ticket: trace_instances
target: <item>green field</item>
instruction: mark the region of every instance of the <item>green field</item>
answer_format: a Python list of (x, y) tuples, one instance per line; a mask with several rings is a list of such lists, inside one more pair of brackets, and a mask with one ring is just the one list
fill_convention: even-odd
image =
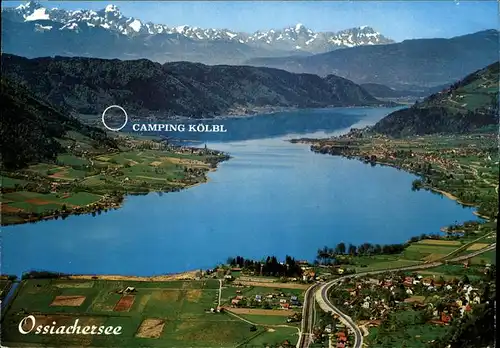
[(287, 316), (282, 316), (260, 315), (249, 315), (247, 314), (243, 315), (239, 314), (239, 316), (249, 321), (259, 325), (269, 325), (274, 327), (276, 325), (288, 325), (292, 326), (294, 324), (288, 323), (287, 322)]
[(66, 193), (51, 193), (45, 194), (26, 191), (18, 191), (4, 194), (1, 199), (7, 206), (25, 211), (40, 213), (49, 212), (62, 209), (65, 204), (67, 208), (74, 206), (84, 206), (99, 201), (102, 197), (99, 195), (86, 192)]
[[(218, 280), (151, 282), (131, 281), (32, 279), (22, 281), (11, 305), (2, 320), (2, 338), (4, 344), (14, 347), (24, 344), (41, 344), (62, 347), (75, 346), (132, 347), (233, 347), (241, 344), (245, 347), (260, 346), (261, 342), (277, 344), (285, 340), (296, 341), (296, 330), (292, 328), (279, 328), (271, 329), (258, 325), (257, 330), (251, 331), (252, 325), (227, 313), (211, 313), (209, 309), (217, 306), (219, 284)], [(71, 335), (59, 336), (27, 334), (22, 336), (17, 329), (20, 320), (30, 314), (36, 315), (37, 322), (44, 323), (55, 321), (60, 325), (71, 325), (77, 317), (81, 325), (105, 325), (122, 326), (122, 334), (117, 336), (102, 336)], [(117, 304), (123, 295), (116, 292), (130, 286), (137, 290), (131, 294), (133, 301), (124, 311), (117, 311)], [(153, 331), (140, 328), (147, 319), (160, 322)], [(62, 302), (54, 302), (57, 296)], [(268, 322), (263, 325), (270, 325), (275, 323)], [(80, 301), (75, 304), (74, 297)], [(73, 296), (67, 303), (68, 296)]]
[(275, 328), (270, 328), (257, 334), (253, 339), (248, 342), (243, 344), (239, 347), (247, 348), (266, 347), (274, 345), (277, 343), (282, 343), (287, 340), (291, 345), (296, 346), (298, 339), (298, 330), (294, 328), (280, 327)]
[[(429, 342), (445, 335), (450, 327), (431, 325), (424, 323), (419, 323), (419, 313), (410, 309), (406, 311), (399, 311), (391, 313), (389, 319), (386, 320), (386, 324), (380, 327), (370, 328), (368, 337), (365, 340), (369, 347), (381, 348), (390, 347), (394, 347), (423, 348), (428, 347)], [(391, 327), (391, 322), (397, 323)]]
[(406, 248), (403, 253), (403, 257), (408, 260), (425, 261), (428, 256), (432, 254), (444, 256), (454, 251), (458, 246), (435, 245), (423, 244), (419, 243), (415, 243)]
[(388, 268), (395, 268), (399, 267), (410, 266), (418, 264), (418, 261), (404, 258), (403, 255), (377, 255), (373, 256), (358, 256), (351, 259), (354, 263), (354, 267), (348, 266), (345, 268), (353, 268), (357, 272), (363, 272)]
[[(163, 150), (139, 149), (120, 152), (81, 155), (69, 154), (60, 154), (53, 163), (38, 163), (12, 173), (2, 172), (1, 177), (3, 194), (1, 198), (3, 219), (2, 224), (16, 223), (24, 221), (32, 221), (43, 217), (60, 215), (63, 210), (65, 214), (76, 213), (85, 213), (96, 211), (97, 205), (89, 206), (98, 202), (100, 209), (118, 206), (124, 194), (145, 193), (153, 191), (167, 192), (181, 189), (205, 181), (205, 175), (211, 168), (212, 164), (221, 160), (225, 156), (205, 150), (171, 148)], [(138, 145), (143, 142), (134, 140)]]

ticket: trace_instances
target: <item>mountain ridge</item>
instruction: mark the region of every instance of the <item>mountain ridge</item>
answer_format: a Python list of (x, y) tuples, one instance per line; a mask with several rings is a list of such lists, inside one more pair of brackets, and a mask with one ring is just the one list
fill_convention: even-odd
[(334, 106), (354, 106), (379, 105), (383, 103), (372, 96), (361, 87), (348, 80), (332, 75), (323, 78), (309, 74), (294, 74), (279, 69), (222, 65), (210, 66), (199, 63), (181, 62), (166, 63), (162, 65), (145, 59), (126, 61), (91, 58), (48, 57), (31, 59), (3, 53), (1, 57), (3, 74), (13, 80), (30, 89), (37, 95), (58, 107), (83, 114), (100, 114), (109, 105), (118, 104), (135, 113), (202, 118), (228, 114), (237, 111), (244, 114), (250, 112), (255, 108), (275, 107), (284, 108), (318, 108)]
[(312, 73), (322, 76), (333, 74), (349, 79), (358, 84), (367, 83), (377, 83), (401, 89), (406, 85), (416, 85), (424, 87), (430, 87), (451, 83), (481, 68), (498, 60), (499, 42), (499, 35), (498, 30), (492, 29), (446, 39), (441, 38), (431, 39), (415, 39), (386, 45), (364, 46), (343, 49), (306, 57), (276, 57), (251, 59), (245, 63), (254, 66), (262, 66), (278, 68), (297, 73)]

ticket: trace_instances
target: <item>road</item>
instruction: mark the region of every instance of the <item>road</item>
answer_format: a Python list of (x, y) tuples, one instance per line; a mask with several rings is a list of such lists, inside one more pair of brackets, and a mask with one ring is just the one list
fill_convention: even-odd
[(353, 348), (361, 348), (363, 345), (363, 336), (360, 329), (352, 319), (341, 311), (331, 303), (328, 297), (328, 290), (337, 283), (345, 279), (363, 277), (367, 275), (379, 274), (389, 272), (414, 270), (418, 270), (436, 267), (449, 262), (457, 262), (472, 258), (485, 252), (496, 249), (496, 242), (489, 246), (469, 254), (457, 257), (447, 260), (439, 261), (411, 266), (371, 271), (344, 276), (326, 283), (318, 283), (309, 288), (305, 295), (301, 332), (297, 347), (300, 348), (308, 348), (312, 340), (313, 319), (312, 314), (314, 310), (314, 297), (322, 309), (327, 312), (332, 312), (338, 315), (339, 319), (354, 335), (354, 341)]
[(219, 281), (219, 285), (218, 302), (218, 307), (221, 307), (221, 302), (222, 290), (223, 282), (220, 278)]
[(319, 282), (307, 289), (304, 298), (301, 328), (299, 338), (297, 345), (297, 348), (305, 348), (309, 346), (312, 341), (312, 333), (314, 324), (315, 304), (315, 294), (317, 290), (321, 285)]

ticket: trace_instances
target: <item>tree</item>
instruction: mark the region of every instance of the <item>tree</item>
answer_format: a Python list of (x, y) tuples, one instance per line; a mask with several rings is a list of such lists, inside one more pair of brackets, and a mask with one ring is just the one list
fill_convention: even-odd
[(335, 249), (336, 253), (339, 254), (345, 254), (346, 250), (346, 246), (344, 242), (339, 242), (341, 243), (338, 243)]
[(422, 180), (417, 179), (412, 182), (412, 189), (413, 191), (417, 191), (421, 189), (423, 186)]
[(357, 252), (357, 247), (355, 245), (351, 244), (349, 244), (348, 251), (349, 255), (354, 256)]

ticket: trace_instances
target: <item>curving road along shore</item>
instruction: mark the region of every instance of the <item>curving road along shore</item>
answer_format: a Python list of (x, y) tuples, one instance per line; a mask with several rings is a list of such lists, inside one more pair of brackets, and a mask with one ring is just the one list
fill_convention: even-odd
[(448, 260), (438, 261), (411, 266), (387, 269), (366, 272), (348, 275), (341, 277), (326, 283), (316, 283), (306, 291), (304, 302), (302, 323), (300, 336), (297, 344), (297, 348), (307, 348), (312, 342), (312, 332), (314, 321), (314, 308), (316, 301), (325, 312), (331, 312), (338, 315), (339, 319), (354, 335), (354, 341), (353, 348), (361, 348), (363, 344), (363, 336), (361, 331), (354, 321), (332, 304), (328, 298), (329, 289), (339, 282), (345, 279), (363, 277), (363, 276), (397, 271), (417, 270), (431, 268), (439, 266), (448, 262), (454, 262), (466, 260), (496, 248), (496, 242), (489, 246), (469, 254), (453, 258)]

